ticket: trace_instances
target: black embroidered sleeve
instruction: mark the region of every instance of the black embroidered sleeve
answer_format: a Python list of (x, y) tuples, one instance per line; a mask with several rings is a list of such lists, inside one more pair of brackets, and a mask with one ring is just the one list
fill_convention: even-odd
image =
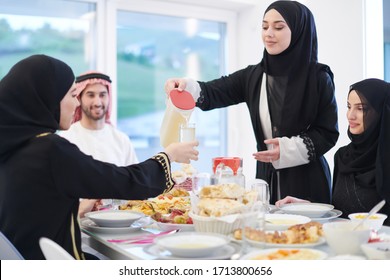
[(171, 167), (169, 158), (167, 154), (163, 152), (161, 152), (151, 158), (153, 159), (160, 163), (164, 170), (166, 182), (166, 188), (164, 192), (167, 192), (171, 190), (175, 184), (171, 174)]
[(303, 141), (306, 146), (308, 151), (309, 161), (314, 161), (316, 158), (316, 156), (314, 144), (311, 139), (307, 134), (301, 134), (300, 136), (303, 140)]

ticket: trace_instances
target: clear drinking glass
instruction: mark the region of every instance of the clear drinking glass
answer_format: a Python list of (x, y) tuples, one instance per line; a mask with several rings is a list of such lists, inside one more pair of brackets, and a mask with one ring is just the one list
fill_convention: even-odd
[(195, 133), (195, 123), (185, 123), (180, 125), (179, 134), (179, 141), (182, 142), (186, 142), (195, 141), (196, 138)]
[(198, 195), (200, 191), (203, 187), (211, 184), (211, 176), (210, 174), (206, 172), (201, 172), (203, 173), (197, 173), (192, 176), (192, 190), (195, 195)]
[(265, 215), (268, 211), (269, 207), (269, 198), (270, 200), (268, 185), (265, 181), (256, 178), (250, 186), (248, 200), (249, 201), (242, 211), (242, 223), (241, 227), (242, 231), (242, 249), (243, 253), (247, 252), (251, 247), (264, 248), (266, 240), (265, 237)]

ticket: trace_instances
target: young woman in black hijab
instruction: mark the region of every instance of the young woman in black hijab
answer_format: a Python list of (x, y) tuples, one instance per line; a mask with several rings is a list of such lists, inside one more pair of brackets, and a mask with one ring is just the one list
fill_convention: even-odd
[(265, 47), (262, 60), (259, 64), (250, 66), (234, 73), (209, 82), (199, 82), (189, 79), (170, 78), (165, 85), (167, 93), (174, 88), (181, 90), (187, 88), (196, 98), (198, 107), (204, 111), (245, 102), (248, 106), (257, 143), (257, 152), (253, 154), (257, 162), (257, 177), (265, 180), (270, 184), (271, 200), (272, 204), (283, 196), (291, 195), (298, 196), (312, 201), (328, 203), (331, 201), (331, 178), (328, 165), (323, 155), (334, 146), (338, 138), (337, 107), (334, 95), (333, 74), (328, 66), (317, 62), (317, 35), (313, 15), (307, 7), (295, 1), (276, 1), (266, 9), (262, 24), (262, 36)]
[(173, 144), (152, 158), (141, 163), (125, 167), (120, 167), (95, 160), (81, 152), (77, 147), (55, 133), (57, 129), (68, 129), (71, 123), (74, 111), (78, 104), (76, 88), (74, 84), (75, 77), (70, 67), (63, 62), (44, 55), (35, 55), (18, 62), (0, 82), (0, 229), (15, 246), (26, 259), (44, 259), (38, 243), (40, 237), (47, 237), (58, 243), (77, 259), (84, 259), (85, 256), (81, 250), (81, 234), (77, 219), (79, 198), (106, 198), (119, 197), (127, 199), (144, 199), (158, 195), (174, 184), (170, 171), (170, 161), (187, 162), (191, 159), (196, 160), (198, 152), (193, 149), (197, 142)]
[[(385, 199), (386, 203), (380, 212), (386, 214), (390, 217), (390, 151), (389, 145), (390, 141), (390, 84), (382, 80), (376, 79), (367, 79), (351, 85), (349, 92), (347, 106), (348, 106), (347, 117), (349, 124), (347, 133), (351, 141), (347, 146), (342, 147), (335, 153), (334, 160), (333, 189), (333, 204), (335, 208), (343, 212), (342, 217), (347, 218), (350, 213), (367, 212), (380, 201)], [(286, 203), (302, 202), (302, 200), (294, 197), (287, 197), (276, 203), (279, 206)], [(385, 221), (385, 225), (390, 225), (390, 218)]]
[[(333, 203), (335, 207), (343, 212), (343, 216), (346, 217), (351, 213), (362, 212), (367, 212), (381, 200), (386, 199), (386, 205), (380, 212), (387, 214), (390, 218), (390, 150), (389, 146), (390, 140), (390, 86), (387, 82), (377, 79), (368, 79), (351, 85), (348, 97), (348, 109), (347, 116), (349, 123), (348, 133), (351, 143), (339, 149), (335, 155), (335, 167), (333, 185)], [(390, 219), (386, 219), (385, 223), (390, 225)]]

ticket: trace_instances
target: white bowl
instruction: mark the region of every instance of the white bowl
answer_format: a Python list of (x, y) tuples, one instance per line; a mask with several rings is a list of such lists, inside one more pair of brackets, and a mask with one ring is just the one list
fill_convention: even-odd
[(85, 216), (94, 222), (101, 227), (129, 227), (133, 223), (146, 215), (142, 213), (134, 211), (122, 210), (104, 210), (102, 211), (95, 211), (86, 213)]
[[(241, 228), (243, 217), (243, 214), (236, 214), (229, 215), (218, 217), (209, 217), (197, 215), (190, 211), (189, 216), (192, 218), (195, 229), (195, 231), (200, 232), (207, 232), (218, 233), (226, 235), (230, 234), (236, 229)], [(244, 214), (244, 215), (248, 215), (249, 214)]]
[(329, 204), (319, 203), (288, 203), (290, 204), (285, 204), (279, 207), (282, 211), (288, 214), (302, 215), (305, 216), (312, 218), (318, 218), (323, 216), (328, 212), (334, 209), (334, 206)]
[[(382, 226), (387, 217), (387, 215), (379, 213), (377, 213), (368, 218), (364, 223), (368, 227), (374, 230), (379, 230)], [(365, 218), (368, 214), (367, 212), (363, 213), (353, 213), (348, 215), (349, 219), (353, 221), (360, 221)]]
[(164, 231), (169, 231), (179, 229), (181, 232), (186, 231), (195, 231), (195, 229), (194, 224), (184, 224), (168, 223), (156, 222), (156, 223), (161, 230)]
[(352, 221), (346, 220), (348, 221), (341, 221), (331, 222), (323, 224), (323, 230), (324, 236), (327, 242), (330, 247), (336, 254), (341, 255), (347, 255), (362, 254), (361, 248), (361, 244), (367, 243), (370, 237), (371, 230), (367, 226), (360, 227), (356, 230), (352, 230), (357, 226), (358, 222)]
[(189, 232), (180, 232), (175, 234), (156, 237), (153, 242), (162, 248), (163, 248), (169, 251), (174, 255), (181, 257), (189, 258), (194, 257), (203, 257), (211, 255), (217, 250), (228, 244), (230, 240), (227, 236), (219, 234), (213, 233)]
[(297, 224), (302, 224), (310, 222), (311, 220), (309, 217), (300, 215), (284, 214), (266, 214), (265, 217), (265, 226), (266, 230), (286, 230), (290, 227)]
[(372, 243), (362, 244), (361, 247), (362, 250), (368, 259), (377, 260), (390, 260), (390, 242), (374, 242)]

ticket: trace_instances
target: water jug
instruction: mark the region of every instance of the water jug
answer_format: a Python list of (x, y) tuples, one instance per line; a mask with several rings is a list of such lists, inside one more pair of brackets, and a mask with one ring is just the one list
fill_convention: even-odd
[(192, 96), (189, 92), (185, 91), (179, 91), (175, 89), (170, 92), (167, 100), (166, 109), (160, 130), (160, 142), (161, 146), (165, 148), (170, 144), (175, 142), (179, 142), (179, 131), (181, 125), (187, 124), (192, 112), (195, 107), (195, 102)]

